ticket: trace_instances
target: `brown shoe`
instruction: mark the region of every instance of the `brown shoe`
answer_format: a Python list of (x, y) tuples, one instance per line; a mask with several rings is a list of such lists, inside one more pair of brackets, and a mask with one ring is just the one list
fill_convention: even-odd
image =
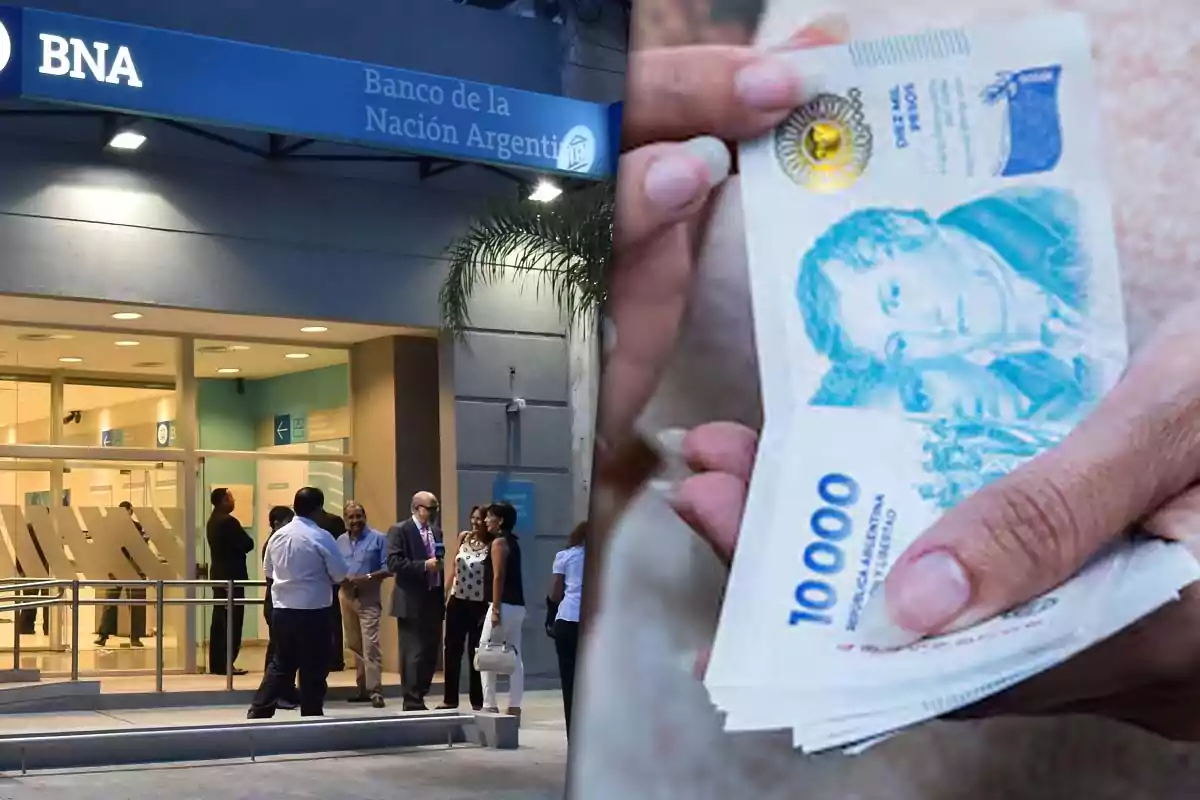
[(518, 728), (520, 723), (521, 715), (521, 708), (517, 707), (511, 707), (507, 709), (507, 714), (516, 718), (518, 722)]

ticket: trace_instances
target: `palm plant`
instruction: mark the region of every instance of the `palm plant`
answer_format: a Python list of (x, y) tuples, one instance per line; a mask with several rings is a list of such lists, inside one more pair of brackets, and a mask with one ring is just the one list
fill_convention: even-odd
[(550, 204), (525, 201), (497, 204), (485, 215), (474, 220), (467, 229), (447, 250), (451, 268), (438, 296), (444, 326), (458, 337), (470, 326), (469, 304), (476, 287), (511, 278), (513, 272), (534, 276), (539, 291), (552, 295), (569, 326), (590, 323), (607, 298), (606, 272), (611, 256), (615, 195), (612, 183), (599, 183), (563, 195)]

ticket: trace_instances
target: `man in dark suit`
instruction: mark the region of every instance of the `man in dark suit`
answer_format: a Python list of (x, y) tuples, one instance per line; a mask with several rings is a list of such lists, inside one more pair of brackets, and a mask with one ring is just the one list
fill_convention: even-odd
[(430, 688), (438, 657), (444, 608), (442, 565), (438, 552), (442, 538), (441, 531), (434, 524), (438, 509), (438, 499), (430, 492), (418, 492), (412, 499), (412, 516), (389, 529), (387, 568), (396, 577), (391, 612), (397, 619), (401, 665), (401, 678), (404, 710), (426, 710), (424, 699)]
[[(335, 586), (333, 590), (333, 601), (330, 607), (331, 625), (332, 630), (330, 672), (344, 671), (345, 667), (343, 629), (340, 600), (340, 587)], [(316, 523), (336, 540), (343, 534), (347, 532), (347, 527), (343, 518), (323, 508)]]
[[(213, 511), (205, 527), (211, 565), (209, 575), (210, 580), (248, 580), (246, 556), (255, 550), (254, 542), (233, 513), (235, 506), (234, 498), (229, 488), (217, 488), (212, 490), (210, 497)], [(224, 603), (213, 608), (210, 627), (209, 652), (209, 674), (226, 674), (226, 665), (235, 663), (241, 647), (245, 606), (238, 604), (234, 606), (232, 622), (228, 619), (228, 609)], [(233, 644), (232, 657), (227, 660), (226, 641), (228, 624), (233, 624)], [(228, 588), (213, 588), (214, 599), (228, 599)], [(234, 598), (244, 597), (244, 587), (234, 587)], [(234, 666), (232, 670), (234, 675), (243, 675), (247, 672)]]

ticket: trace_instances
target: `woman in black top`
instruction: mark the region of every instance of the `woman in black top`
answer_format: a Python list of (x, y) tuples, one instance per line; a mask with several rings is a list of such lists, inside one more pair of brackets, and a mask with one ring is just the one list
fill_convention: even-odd
[[(509, 678), (509, 700), (507, 714), (519, 717), (524, 687), (524, 671), (521, 650), (521, 634), (526, 612), (523, 588), (519, 539), (513, 531), (518, 517), (515, 508), (510, 503), (496, 503), (488, 507), (485, 516), (485, 525), (493, 538), (487, 572), (485, 600), (490, 604), (490, 611), (484, 622), (480, 641), (511, 645), (516, 655), (516, 666)], [(490, 672), (483, 672), (484, 711), (497, 712), (496, 688), (497, 674)]]

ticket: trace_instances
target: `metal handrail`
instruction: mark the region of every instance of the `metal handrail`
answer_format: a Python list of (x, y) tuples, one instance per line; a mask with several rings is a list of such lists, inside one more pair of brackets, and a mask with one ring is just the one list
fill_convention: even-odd
[[(22, 599), (0, 604), (0, 613), (14, 611), (13, 670), (20, 670), (21, 648), (20, 612), (25, 609), (62, 605), (68, 602), (65, 597), (66, 589), (71, 588), (71, 681), (79, 681), (79, 610), (81, 606), (147, 606), (154, 603), (156, 615), (156, 629), (155, 664), (156, 692), (163, 693), (164, 659), (163, 629), (165, 622), (165, 608), (169, 605), (202, 606), (225, 606), (226, 612), (226, 691), (233, 691), (233, 612), (236, 606), (265, 605), (265, 597), (235, 597), (235, 590), (239, 588), (266, 588), (266, 580), (152, 579), (121, 580), (117, 579), (94, 580), (36, 579), (9, 579), (7, 583), (0, 583), (0, 594), (47, 588), (59, 588), (57, 596)], [(155, 589), (155, 598), (104, 598), (84, 599), (79, 596), (79, 589), (97, 587), (142, 587)], [(180, 597), (166, 599), (164, 589), (179, 588), (225, 588), (225, 598)]]

